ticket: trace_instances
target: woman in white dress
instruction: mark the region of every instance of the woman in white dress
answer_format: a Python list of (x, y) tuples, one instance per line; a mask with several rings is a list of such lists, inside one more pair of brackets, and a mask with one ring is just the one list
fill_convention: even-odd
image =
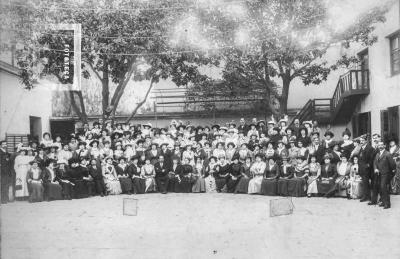
[(20, 150), (19, 154), (15, 159), (14, 165), (14, 169), (16, 173), (16, 178), (15, 195), (17, 198), (21, 198), (28, 197), (29, 195), (27, 180), (27, 174), (30, 167), (29, 163), (34, 160), (34, 156), (28, 156), (28, 148), (22, 147)]
[(151, 162), (150, 158), (146, 158), (145, 163), (142, 167), (141, 170), (141, 177), (145, 178), (146, 182), (146, 187), (145, 192), (147, 192), (156, 191), (155, 176), (155, 171), (154, 167), (151, 163)]
[(253, 194), (260, 193), (261, 191), (261, 186), (263, 178), (263, 175), (266, 168), (266, 164), (262, 159), (262, 155), (260, 154), (256, 154), (255, 157), (255, 161), (253, 165), (251, 167), (250, 172), (252, 173), (253, 177), (249, 182), (248, 191), (249, 194)]
[(217, 163), (217, 158), (213, 156), (212, 155), (209, 159), (209, 163), (206, 167), (205, 165), (205, 175), (206, 177), (204, 178), (205, 182), (206, 192), (208, 193), (212, 193), (216, 192), (216, 185), (215, 180), (213, 175), (216, 169)]
[(113, 161), (112, 157), (108, 157), (104, 159), (106, 164), (103, 167), (103, 173), (104, 183), (105, 183), (108, 194), (116, 195), (117, 194), (121, 194), (122, 192), (121, 185), (114, 166), (112, 165)]
[(359, 159), (357, 155), (352, 158), (352, 164), (348, 181), (347, 180), (349, 197), (351, 199), (356, 199), (361, 198), (363, 192), (362, 189), (362, 181), (361, 174), (365, 172), (366, 170), (365, 166), (364, 165), (359, 163)]

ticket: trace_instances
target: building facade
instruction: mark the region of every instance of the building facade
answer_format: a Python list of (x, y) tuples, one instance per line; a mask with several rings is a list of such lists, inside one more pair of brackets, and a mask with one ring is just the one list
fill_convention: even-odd
[[(353, 46), (349, 49), (336, 51), (338, 55), (348, 54), (358, 56), (360, 60), (359, 64), (346, 71), (337, 71), (329, 75), (328, 80), (318, 87), (325, 89), (325, 95), (319, 95), (316, 99), (311, 91), (307, 102), (295, 117), (301, 120), (319, 120), (323, 128), (329, 127), (339, 136), (346, 126), (356, 136), (367, 133), (373, 134), (377, 133), (382, 135), (387, 140), (400, 135), (399, 111), (400, 107), (400, 10), (399, 1), (395, 1), (386, 15), (386, 22), (377, 24), (373, 33), (378, 37), (378, 41), (369, 47), (361, 46)], [(337, 57), (330, 55), (325, 58), (328, 62)], [(306, 86), (297, 86), (301, 88)]]

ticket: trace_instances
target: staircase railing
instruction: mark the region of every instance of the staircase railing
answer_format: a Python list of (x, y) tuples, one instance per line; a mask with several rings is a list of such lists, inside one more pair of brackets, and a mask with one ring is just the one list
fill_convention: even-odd
[(369, 70), (350, 70), (340, 77), (337, 84), (332, 100), (332, 108), (331, 106), (332, 111), (336, 110), (340, 102), (343, 98), (352, 94), (352, 93), (356, 93), (365, 90), (369, 90)]
[[(350, 70), (344, 74), (340, 76), (334, 93), (332, 98), (310, 99), (303, 107), (293, 119), (292, 124), (295, 119), (299, 119), (300, 121), (309, 120), (313, 120), (319, 117), (328, 118), (326, 119), (331, 120), (336, 111), (336, 110), (343, 98), (352, 94), (361, 93), (365, 93), (369, 92), (369, 70)], [(326, 115), (325, 117), (322, 115)]]

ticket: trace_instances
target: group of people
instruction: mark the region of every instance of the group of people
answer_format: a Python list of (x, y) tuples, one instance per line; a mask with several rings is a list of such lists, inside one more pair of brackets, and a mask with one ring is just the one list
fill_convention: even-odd
[(224, 125), (198, 126), (186, 125), (180, 121), (173, 120), (166, 128), (154, 128), (150, 123), (139, 125), (107, 122), (103, 125), (95, 121), (91, 127), (87, 124), (69, 136), (52, 136), (45, 132), (40, 143), (33, 141), (28, 146), (18, 145), (15, 154), (8, 154), (6, 141), (1, 141), (2, 203), (8, 202), (13, 195), (18, 200), (27, 199), (31, 202), (50, 200), (83, 198), (95, 195), (140, 194), (151, 192), (176, 192), (180, 193), (221, 192), (304, 197), (321, 196), (328, 197), (338, 196), (369, 201), (369, 205), (378, 204), (384, 208), (390, 208), (390, 193), (398, 194), (400, 190), (400, 150), (395, 139), (390, 140), (387, 147), (378, 134), (364, 135), (351, 139), (351, 132), (346, 128), (338, 138), (329, 129), (322, 134), (317, 122), (295, 120), (289, 128), (286, 117), (278, 121), (268, 121), (253, 119), (249, 124), (242, 118), (238, 124), (231, 122)]

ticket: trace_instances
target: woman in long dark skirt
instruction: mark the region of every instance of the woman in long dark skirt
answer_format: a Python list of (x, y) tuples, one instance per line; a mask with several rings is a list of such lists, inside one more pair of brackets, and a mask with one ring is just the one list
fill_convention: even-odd
[(52, 200), (58, 200), (62, 199), (62, 187), (59, 182), (55, 171), (56, 160), (50, 159), (45, 162), (45, 167), (43, 170), (43, 176), (44, 196), (45, 200), (49, 201)]
[(70, 200), (72, 197), (73, 187), (73, 183), (70, 181), (71, 179), (69, 172), (66, 167), (66, 161), (62, 160), (61, 161), (59, 160), (57, 164), (58, 166), (58, 168), (56, 168), (56, 173), (57, 179), (60, 184), (62, 188), (62, 194), (64, 199)]
[(107, 194), (104, 181), (102, 173), (101, 166), (98, 160), (96, 159), (92, 159), (90, 163), (91, 163), (89, 170), (89, 173), (93, 180), (96, 194), (101, 196), (102, 197)]
[(128, 168), (130, 176), (131, 174), (133, 185), (133, 190), (135, 194), (143, 194), (145, 193), (146, 185), (146, 180), (142, 177), (141, 176), (141, 170), (138, 164), (139, 158), (139, 156), (136, 156), (132, 157), (132, 162), (130, 166)]
[(331, 155), (328, 154), (324, 156), (324, 163), (321, 167), (321, 173), (317, 181), (317, 185), (318, 193), (324, 195), (328, 193), (335, 185), (335, 181), (337, 176), (337, 169), (336, 165), (331, 163), (331, 159), (332, 159)]
[(293, 177), (294, 173), (294, 167), (289, 163), (288, 162), (287, 158), (284, 158), (282, 161), (283, 163), (280, 168), (280, 177), (278, 180), (278, 185), (277, 194), (281, 196), (288, 196), (288, 187), (289, 179), (291, 179)]
[(228, 193), (232, 193), (235, 191), (236, 187), (239, 182), (241, 178), (244, 173), (244, 169), (243, 165), (239, 162), (239, 155), (234, 155), (232, 158), (232, 163), (230, 166), (230, 173), (229, 177), (227, 181), (227, 191)]
[(303, 156), (299, 156), (296, 160), (296, 165), (294, 169), (294, 173), (292, 178), (288, 180), (288, 194), (289, 196), (298, 197), (302, 197), (306, 195), (307, 177), (309, 172), (307, 160)]
[(79, 163), (80, 163), (78, 158), (73, 158), (69, 160), (70, 166), (70, 168), (68, 173), (70, 176), (71, 181), (74, 185), (73, 190), (73, 194), (74, 194), (73, 198), (87, 198), (89, 192), (86, 183), (83, 179), (84, 175), (82, 174), (83, 172), (79, 167)]
[(277, 183), (279, 176), (280, 173), (278, 164), (276, 162), (276, 158), (275, 156), (268, 158), (268, 164), (264, 172), (264, 177), (261, 184), (261, 194), (266, 195), (273, 196), (277, 195)]
[(248, 193), (248, 190), (249, 182), (251, 178), (251, 174), (250, 169), (252, 164), (251, 161), (251, 157), (249, 156), (245, 158), (245, 161), (243, 165), (242, 165), (244, 170), (242, 176), (239, 181), (236, 187), (235, 193)]
[(189, 164), (189, 160), (188, 158), (184, 158), (183, 160), (183, 164), (177, 178), (177, 180), (175, 183), (175, 192), (180, 193), (190, 193), (192, 190), (192, 180), (191, 175), (193, 171), (193, 167)]
[(127, 194), (132, 194), (133, 188), (133, 184), (131, 179), (131, 175), (129, 174), (128, 165), (126, 164), (126, 160), (124, 157), (120, 157), (119, 159), (119, 163), (116, 167), (116, 171), (121, 185), (122, 193)]
[(39, 167), (39, 162), (35, 160), (34, 160), (30, 162), (31, 168), (28, 170), (26, 179), (28, 187), (29, 193), (29, 202), (39, 202), (43, 201), (43, 194), (44, 190), (43, 185), (43, 173), (41, 169)]
[(225, 155), (220, 155), (218, 164), (216, 167), (216, 171), (214, 174), (214, 176), (216, 184), (216, 188), (217, 192), (221, 192), (226, 184), (229, 177), (229, 175), (230, 165), (226, 162), (225, 157)]

